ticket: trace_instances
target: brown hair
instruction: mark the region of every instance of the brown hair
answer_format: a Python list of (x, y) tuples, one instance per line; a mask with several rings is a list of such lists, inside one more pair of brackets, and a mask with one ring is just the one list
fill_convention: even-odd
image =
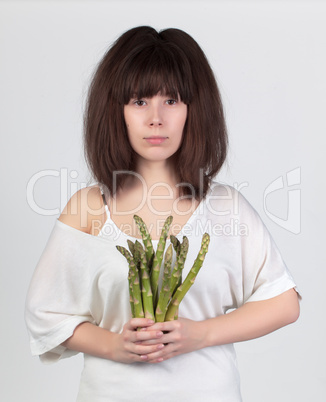
[(129, 143), (123, 108), (135, 95), (139, 98), (152, 97), (159, 93), (175, 98), (179, 96), (188, 107), (187, 119), (185, 124), (181, 146), (173, 158), (175, 168), (181, 184), (180, 195), (190, 195), (200, 199), (206, 195), (211, 179), (219, 172), (226, 158), (228, 141), (225, 121), (221, 99), (214, 75), (202, 50), (193, 38), (180, 29), (166, 29), (159, 32), (149, 26), (141, 26), (129, 30), (119, 37), (100, 62), (91, 82), (89, 90), (84, 119), (84, 148), (86, 161), (95, 179), (106, 187), (111, 194), (123, 186), (126, 176), (121, 174), (116, 175), (117, 183), (113, 182), (113, 173), (117, 171), (135, 171), (135, 153)]

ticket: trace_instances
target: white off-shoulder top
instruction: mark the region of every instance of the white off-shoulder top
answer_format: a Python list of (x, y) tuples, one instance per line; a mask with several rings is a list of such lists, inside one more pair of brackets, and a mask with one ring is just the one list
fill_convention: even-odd
[[(127, 239), (136, 240), (121, 232), (111, 219), (109, 210), (106, 206), (108, 217), (98, 236), (88, 235), (57, 220), (32, 278), (26, 301), (26, 322), (30, 338), (30, 346), (33, 355), (39, 355), (42, 362), (51, 362), (76, 354), (61, 345), (80, 323), (87, 321), (117, 333), (121, 332), (124, 324), (131, 318), (128, 288), (128, 263), (116, 249), (116, 245), (127, 247)], [(183, 276), (187, 275), (199, 251), (203, 233), (207, 232), (212, 236), (204, 264), (191, 288), (180, 305), (179, 316), (200, 321), (221, 315), (248, 302), (272, 298), (296, 286), (270, 234), (257, 213), (244, 197), (232, 187), (213, 182), (208, 193), (177, 237), (181, 240), (184, 235), (188, 237), (190, 245)], [(158, 364), (137, 363), (125, 364), (86, 355), (77, 400), (79, 402), (129, 401), (156, 402), (204, 401), (235, 402), (241, 401), (239, 376), (233, 344), (209, 347), (190, 353), (178, 356)], [(153, 241), (154, 249), (158, 241)]]

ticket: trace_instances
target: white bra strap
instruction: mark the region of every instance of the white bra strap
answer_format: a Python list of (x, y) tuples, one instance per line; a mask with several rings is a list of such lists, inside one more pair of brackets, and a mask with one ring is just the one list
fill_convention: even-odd
[(101, 186), (99, 186), (100, 188), (101, 193), (104, 204), (104, 205), (107, 215), (108, 218), (110, 215), (109, 207), (108, 206), (105, 196), (104, 192)]

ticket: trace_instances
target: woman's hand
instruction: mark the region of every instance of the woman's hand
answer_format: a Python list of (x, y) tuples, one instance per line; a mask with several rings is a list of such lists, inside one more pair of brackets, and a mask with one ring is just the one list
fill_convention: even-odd
[(247, 303), (230, 313), (202, 321), (194, 321), (182, 318), (172, 321), (157, 323), (147, 319), (132, 319), (124, 325), (122, 333), (118, 334), (97, 326), (88, 322), (84, 322), (77, 327), (71, 337), (62, 343), (66, 348), (95, 356), (125, 363), (142, 362), (157, 363), (178, 355), (191, 352), (206, 347), (244, 341), (262, 336), (297, 320), (300, 310), (297, 293), (293, 288), (280, 295), (268, 300)]
[[(109, 357), (112, 360), (124, 363), (145, 362), (149, 360), (149, 355), (154, 354), (163, 349), (164, 345), (161, 340), (163, 333), (159, 328), (152, 328), (154, 321), (142, 318), (133, 318), (125, 324), (121, 333), (116, 335), (112, 340), (113, 344), (112, 352)], [(142, 330), (138, 330), (138, 328), (142, 328)]]
[(196, 321), (180, 318), (178, 320), (159, 323), (155, 323), (154, 325), (142, 329), (138, 332), (144, 333), (151, 332), (163, 332), (164, 334), (160, 337), (158, 341), (149, 337), (149, 341), (142, 341), (139, 345), (151, 345), (159, 343), (159, 345), (165, 344), (163, 348), (157, 351), (149, 352), (145, 361), (149, 363), (157, 363), (178, 355), (191, 352), (205, 347), (205, 329), (204, 325), (205, 321)]

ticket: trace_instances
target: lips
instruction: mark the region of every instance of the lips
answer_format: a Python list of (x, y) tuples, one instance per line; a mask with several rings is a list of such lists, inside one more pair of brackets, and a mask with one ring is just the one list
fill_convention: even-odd
[(153, 145), (159, 145), (163, 143), (168, 137), (154, 136), (150, 137), (145, 137), (145, 140), (149, 143)]

